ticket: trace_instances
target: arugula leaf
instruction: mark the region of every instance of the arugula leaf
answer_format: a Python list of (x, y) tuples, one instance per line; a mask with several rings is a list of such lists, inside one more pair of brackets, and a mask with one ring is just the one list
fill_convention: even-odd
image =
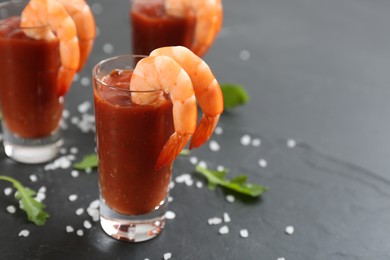
[(85, 170), (89, 168), (96, 168), (98, 165), (98, 158), (96, 153), (91, 154), (87, 155), (82, 159), (82, 160), (78, 162), (73, 164), (74, 169)]
[(21, 201), (22, 206), (23, 206), (22, 210), (26, 212), (28, 220), (32, 222), (38, 226), (42, 226), (45, 224), (46, 220), (49, 216), (49, 214), (43, 210), (45, 207), (44, 203), (39, 202), (32, 197), (37, 193), (35, 191), (23, 186), (20, 182), (13, 178), (6, 176), (1, 175), (0, 180), (4, 180), (12, 183), (15, 188), (16, 188), (18, 192), (16, 198)]
[(238, 84), (228, 83), (225, 83), (221, 84), (221, 89), (223, 94), (224, 102), (224, 108), (227, 109), (234, 108), (234, 107), (248, 103), (250, 99), (244, 87)]
[(228, 171), (227, 169), (220, 171), (215, 171), (207, 169), (198, 165), (196, 167), (196, 171), (200, 173), (207, 178), (208, 184), (209, 189), (214, 189), (218, 185), (222, 186), (228, 189), (230, 189), (242, 194), (248, 195), (253, 197), (257, 197), (268, 190), (268, 188), (264, 186), (256, 184), (248, 183), (247, 180), (247, 176), (243, 175), (238, 176), (230, 180), (226, 179), (226, 175)]

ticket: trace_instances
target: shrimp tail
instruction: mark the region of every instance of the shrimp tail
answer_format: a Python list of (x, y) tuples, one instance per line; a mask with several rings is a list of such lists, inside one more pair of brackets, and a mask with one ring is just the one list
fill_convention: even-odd
[(214, 116), (208, 116), (204, 114), (203, 115), (197, 127), (190, 144), (190, 149), (196, 148), (202, 145), (209, 139), (213, 132), (218, 122), (220, 115), (221, 114), (218, 114)]
[(57, 77), (57, 95), (60, 97), (65, 95), (68, 91), (72, 83), (74, 75), (75, 75), (76, 71), (73, 69), (66, 68), (64, 67), (60, 67)]
[(191, 137), (191, 134), (181, 134), (177, 132), (173, 133), (164, 146), (157, 160), (155, 167), (155, 169), (159, 169), (165, 166), (167, 166), (174, 161), (179, 154), (186, 145)]

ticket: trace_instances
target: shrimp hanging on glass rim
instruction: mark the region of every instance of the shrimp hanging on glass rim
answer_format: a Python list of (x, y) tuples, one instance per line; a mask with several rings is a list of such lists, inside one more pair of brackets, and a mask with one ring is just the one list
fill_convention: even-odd
[[(76, 26), (73, 20), (61, 3), (60, 3), (55, 0), (31, 0), (26, 6), (22, 12), (21, 17), (21, 27), (26, 29), (24, 31), (26, 35), (34, 39), (54, 40), (58, 38), (59, 42), (61, 65), (58, 72), (57, 79), (57, 92), (59, 96), (65, 95), (71, 86), (72, 82), (80, 61), (80, 51), (78, 41)], [(42, 27), (34, 29), (30, 27)], [(46, 30), (42, 30), (45, 26)]]

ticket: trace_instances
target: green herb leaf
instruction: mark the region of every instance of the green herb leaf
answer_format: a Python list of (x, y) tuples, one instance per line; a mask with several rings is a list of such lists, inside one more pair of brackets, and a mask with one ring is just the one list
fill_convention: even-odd
[(88, 155), (84, 156), (84, 158), (79, 162), (73, 164), (73, 167), (76, 169), (81, 170), (85, 170), (89, 168), (96, 168), (98, 165), (98, 158), (96, 153), (95, 153)]
[(196, 171), (200, 173), (207, 178), (208, 182), (208, 188), (213, 189), (218, 185), (222, 186), (228, 189), (230, 189), (242, 194), (248, 195), (253, 197), (257, 197), (268, 190), (268, 188), (264, 186), (256, 184), (248, 183), (247, 180), (247, 176), (243, 175), (238, 176), (230, 180), (226, 179), (225, 177), (228, 171), (227, 169), (220, 171), (215, 171), (207, 169), (198, 165), (196, 167)]
[(26, 212), (28, 220), (32, 222), (38, 226), (41, 226), (45, 224), (46, 220), (49, 216), (49, 214), (43, 210), (46, 206), (42, 203), (37, 201), (33, 197), (36, 193), (35, 191), (23, 186), (20, 182), (15, 179), (8, 176), (0, 176), (0, 180), (3, 180), (11, 182), (18, 192), (16, 198), (21, 201), (22, 206), (23, 206), (22, 210)]
[(224, 102), (224, 108), (227, 109), (234, 108), (234, 107), (248, 103), (250, 98), (246, 91), (244, 87), (238, 84), (228, 83), (224, 83), (222, 84), (221, 85), (221, 89), (223, 94)]

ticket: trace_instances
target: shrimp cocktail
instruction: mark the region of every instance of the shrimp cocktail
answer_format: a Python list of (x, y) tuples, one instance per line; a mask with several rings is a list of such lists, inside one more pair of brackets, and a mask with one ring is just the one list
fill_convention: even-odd
[[(149, 56), (119, 56), (105, 60), (97, 64), (93, 70), (94, 98), (97, 140), (100, 199), (100, 222), (103, 229), (107, 234), (119, 240), (135, 242), (148, 240), (158, 235), (164, 227), (167, 204), (168, 186), (170, 182), (173, 162), (192, 137), (190, 148), (196, 148), (206, 142), (213, 132), (223, 110), (223, 99), (220, 87), (211, 70), (205, 62), (185, 47), (167, 47), (154, 50)], [(204, 114), (197, 125), (197, 101)]]
[[(0, 101), (5, 153), (14, 160), (25, 163), (40, 163), (52, 159), (57, 153), (63, 142), (59, 126), (64, 104), (64, 97), (71, 85), (76, 72), (82, 68), (92, 48), (95, 32), (94, 20), (91, 12), (84, 0), (32, 0), (30, 1), (6, 2), (0, 4), (0, 77)], [(88, 26), (90, 31), (86, 32)]]
[(130, 9), (129, 13), (132, 36), (133, 53), (138, 54), (147, 55), (153, 50), (160, 47), (181, 45), (190, 49), (196, 54), (201, 57), (205, 54), (212, 44), (221, 28), (223, 17), (222, 0), (217, 0), (130, 0)]

